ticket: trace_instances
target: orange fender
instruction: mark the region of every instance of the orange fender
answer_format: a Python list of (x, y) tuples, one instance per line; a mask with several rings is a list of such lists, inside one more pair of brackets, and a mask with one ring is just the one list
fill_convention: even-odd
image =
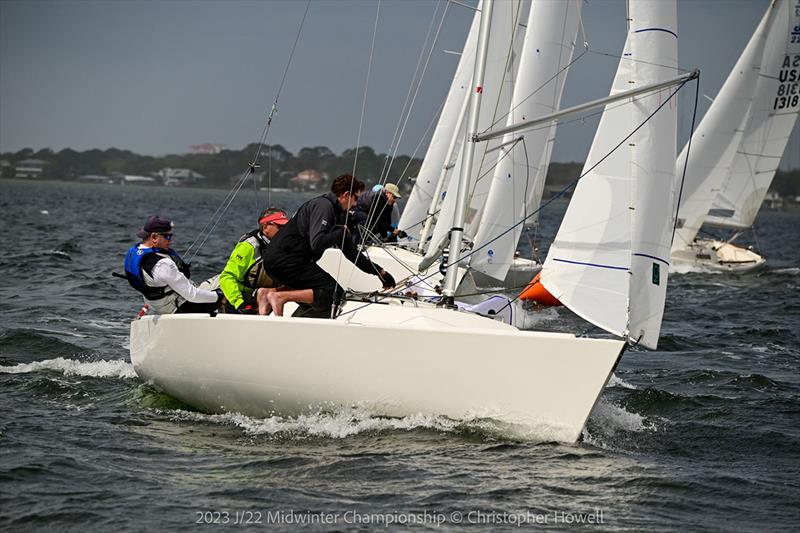
[(520, 294), (520, 299), (525, 300), (531, 300), (541, 305), (552, 306), (559, 306), (563, 304), (556, 298), (539, 282), (541, 272), (539, 272)]

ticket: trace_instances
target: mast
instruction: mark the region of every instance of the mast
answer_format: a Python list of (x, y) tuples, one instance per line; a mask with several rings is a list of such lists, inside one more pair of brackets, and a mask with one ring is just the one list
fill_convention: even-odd
[(466, 143), (459, 181), (456, 193), (456, 208), (453, 225), (450, 231), (450, 251), (444, 289), (445, 305), (453, 306), (457, 279), (457, 272), (461, 249), (466, 206), (468, 199), (469, 174), (472, 169), (476, 142), (473, 137), (477, 134), (479, 114), (486, 63), (493, 5), (493, 0), (485, 0), (482, 7), (480, 32), (478, 42), (478, 53), (476, 54), (474, 82), (475, 90), (470, 100), (470, 112)]
[[(518, 222), (538, 209), (555, 136), (556, 123), (552, 122), (546, 127), (521, 133), (510, 133), (503, 136), (502, 143), (494, 148), (497, 153), (496, 163), (480, 223), (475, 232), (470, 267), (502, 283), (512, 265), (522, 229)], [(568, 66), (572, 59), (581, 11), (581, 0), (568, 0), (557, 2), (534, 0), (530, 8), (506, 124), (511, 125), (526, 118), (554, 112), (559, 109)]]

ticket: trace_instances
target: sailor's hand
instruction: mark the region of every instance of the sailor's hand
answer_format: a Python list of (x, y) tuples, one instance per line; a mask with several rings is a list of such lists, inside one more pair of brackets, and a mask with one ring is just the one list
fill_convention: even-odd
[(381, 280), (383, 285), (383, 289), (390, 289), (396, 287), (396, 282), (392, 275), (385, 270), (381, 269), (378, 274), (378, 276)]
[(256, 306), (252, 304), (242, 303), (236, 309), (237, 313), (242, 314), (251, 314), (249, 315), (257, 314), (257, 310)]
[(396, 236), (400, 239), (406, 238), (407, 237), (407, 233), (405, 231), (401, 230), (396, 230)]

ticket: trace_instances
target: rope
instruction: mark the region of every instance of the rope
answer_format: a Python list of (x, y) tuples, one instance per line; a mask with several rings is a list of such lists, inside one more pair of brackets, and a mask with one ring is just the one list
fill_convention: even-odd
[[(531, 217), (537, 214), (563, 195), (568, 191), (576, 186), (578, 182), (601, 164), (617, 150), (640, 129), (659, 111), (672, 100), (675, 96), (686, 84), (690, 80), (685, 80), (647, 117), (616, 145), (607, 153), (593, 165), (552, 197), (546, 202), (539, 206), (535, 211), (512, 226), (487, 243), (477, 248), (470, 251), (461, 257), (457, 262), (460, 263), (467, 259), (478, 251), (484, 248), (522, 224)], [(421, 279), (423, 281), (440, 273), (435, 272)], [(453, 266), (455, 263), (449, 263), (447, 267)], [(388, 293), (387, 297), (392, 295), (395, 293)], [(357, 311), (356, 309), (348, 312)]]
[[(277, 105), (287, 77), (302, 31), (312, 0), (308, 0), (288, 59), (284, 69), (280, 84), (263, 129), (254, 156), (247, 169), (216, 210), (199, 234), (187, 249), (185, 253), (189, 261), (193, 259), (213, 232), (249, 176), (255, 173), (255, 169), (259, 167), (258, 160), (271, 128), (273, 118), (278, 109)], [(189, 252), (193, 249), (202, 236), (202, 240), (190, 257)]]

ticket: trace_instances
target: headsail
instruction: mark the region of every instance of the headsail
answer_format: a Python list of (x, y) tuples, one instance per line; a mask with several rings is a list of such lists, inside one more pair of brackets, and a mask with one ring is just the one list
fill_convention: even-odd
[(778, 2), (773, 2), (768, 9), (739, 59), (710, 107), (692, 136), (691, 152), (687, 167), (686, 153), (689, 145), (685, 146), (676, 162), (676, 174), (680, 177), (686, 174), (681, 195), (677, 228), (672, 246), (673, 251), (685, 249), (692, 243), (704, 221), (717, 193), (728, 177), (736, 151), (742, 140), (743, 129), (756, 92), (764, 50), (768, 35), (773, 28), (776, 18)]
[(414, 186), (405, 205), (398, 227), (403, 230), (413, 239), (419, 239), (428, 214), (428, 210), (440, 179), (445, 180), (440, 190), (446, 190), (447, 182), (452, 174), (452, 162), (446, 160), (452, 140), (463, 141), (462, 125), (463, 111), (468, 98), (475, 58), (480, 18), (480, 9), (475, 15), (446, 99)]
[[(521, 225), (507, 231), (539, 206), (552, 150), (556, 127), (555, 123), (549, 126), (523, 132), (506, 134), (497, 153), (497, 162), (483, 216), (476, 234), (474, 246), (477, 250), (470, 261), (471, 267), (499, 281), (504, 279), (512, 262), (522, 229)], [(571, 60), (580, 19), (581, 0), (558, 2), (534, 0), (530, 9), (507, 126), (528, 118), (546, 115), (558, 109), (567, 72), (566, 67)]]
[[(606, 106), (585, 165), (591, 171), (579, 182), (542, 271), (541, 280), (546, 289), (578, 315), (606, 330), (653, 348), (657, 346), (664, 306), (674, 211), (676, 136), (676, 107), (673, 99), (648, 120), (674, 89), (663, 89), (653, 95), (640, 97), (631, 103)], [(612, 94), (675, 77), (677, 61), (676, 8), (674, 0), (655, 2), (629, 1), (629, 29), (625, 47), (612, 87)], [(632, 130), (644, 123), (619, 149), (613, 150)]]
[(773, 25), (768, 34), (754, 98), (744, 128), (742, 139), (730, 168), (729, 178), (717, 196), (706, 220), (708, 224), (732, 228), (749, 228), (753, 223), (781, 160), (782, 156), (800, 110), (800, 6), (796, 0), (775, 0), (777, 14)]
[[(524, 15), (523, 8), (529, 3), (518, 0), (508, 0), (494, 3), (491, 23), (490, 38), (487, 55), (485, 81), (482, 91), (479, 131), (487, 130), (499, 116), (505, 114), (509, 108), (524, 29), (520, 25)], [(470, 172), (469, 199), (465, 222), (465, 234), (470, 240), (474, 237), (489, 187), (491, 174), (489, 170), (493, 165), (492, 156), (496, 156), (496, 151), (491, 150), (501, 142), (496, 141), (492, 143), (481, 143), (476, 149), (474, 161)], [(436, 245), (448, 238), (456, 208), (456, 194), (448, 194), (443, 201), (428, 253), (438, 256)], [(463, 150), (456, 162), (454, 171), (460, 172)]]

